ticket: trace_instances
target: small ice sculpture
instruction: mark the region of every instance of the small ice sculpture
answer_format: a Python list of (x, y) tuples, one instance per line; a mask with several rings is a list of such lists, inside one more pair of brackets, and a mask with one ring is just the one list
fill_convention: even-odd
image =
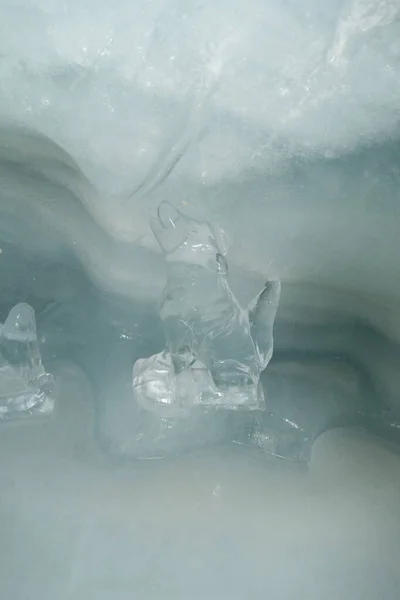
[(259, 376), (273, 356), (273, 326), (280, 296), (280, 282), (267, 282), (263, 290), (251, 303), (247, 310), (243, 310), (234, 296), (227, 282), (227, 264), (224, 257), (227, 251), (226, 237), (223, 232), (212, 227), (208, 222), (198, 221), (183, 214), (166, 201), (158, 207), (158, 218), (151, 219), (151, 228), (164, 253), (167, 267), (167, 284), (162, 297), (160, 309), (166, 340), (165, 351), (135, 363), (133, 371), (133, 389), (136, 400), (143, 407), (165, 417), (185, 415), (191, 406), (213, 406), (222, 408), (255, 410), (264, 408), (264, 398)]
[(22, 416), (27, 414), (48, 415), (53, 411), (54, 406), (55, 384), (53, 377), (45, 372), (42, 362), (36, 332), (35, 314), (33, 308), (27, 304), (21, 303), (12, 308), (5, 323), (0, 326), (0, 419), (5, 419)]

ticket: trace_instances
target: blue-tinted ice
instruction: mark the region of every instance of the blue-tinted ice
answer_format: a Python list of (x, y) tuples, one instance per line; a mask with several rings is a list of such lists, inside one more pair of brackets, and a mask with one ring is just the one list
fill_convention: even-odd
[(152, 230), (164, 253), (167, 271), (167, 284), (162, 297), (160, 310), (166, 341), (164, 352), (136, 361), (133, 373), (133, 387), (135, 399), (144, 408), (163, 416), (185, 415), (191, 406), (213, 406), (226, 409), (240, 409), (255, 410), (264, 408), (264, 398), (259, 376), (270, 361), (273, 351), (273, 327), (280, 296), (280, 282), (269, 282), (245, 311), (239, 304), (228, 284), (226, 259), (227, 246), (225, 234), (206, 222), (196, 220), (183, 214), (167, 202), (163, 202), (158, 208), (158, 217), (151, 220)]
[(33, 308), (24, 302), (12, 308), (5, 322), (0, 329), (0, 419), (7, 419), (31, 414), (42, 415), (49, 415), (54, 409), (55, 384), (54, 379), (50, 374), (46, 373), (42, 362), (37, 338), (35, 314)]
[(371, 403), (370, 391), (365, 373), (342, 356), (299, 354), (288, 355), (272, 362), (263, 379), (268, 401), (266, 411), (251, 414), (246, 424), (235, 432), (235, 442), (257, 447), (267, 454), (282, 458), (305, 463), (310, 460), (315, 439), (322, 433), (332, 428), (354, 426), (362, 428), (369, 428), (373, 422), (381, 418), (379, 406)]

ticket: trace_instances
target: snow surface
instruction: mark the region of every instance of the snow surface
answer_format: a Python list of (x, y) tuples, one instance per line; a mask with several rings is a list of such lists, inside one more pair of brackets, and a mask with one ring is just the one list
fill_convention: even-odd
[(73, 365), (60, 365), (56, 374), (65, 379), (59, 411), (41, 426), (25, 424), (3, 431), (0, 440), (0, 465), (2, 476), (0, 515), (2, 551), (0, 566), (0, 592), (2, 599), (25, 600), (129, 600), (133, 597), (168, 600), (201, 599), (241, 600), (245, 597), (308, 600), (346, 598), (357, 600), (397, 600), (399, 583), (399, 527), (400, 457), (394, 449), (364, 435), (341, 431), (326, 434), (317, 441), (310, 469), (266, 462), (238, 447), (235, 453), (225, 447), (168, 461), (127, 463), (111, 460), (99, 453), (90, 438), (94, 420), (84, 376)]
[[(308, 280), (376, 295), (399, 297), (400, 281), (394, 250), (398, 234), (400, 65), (400, 7), (398, 0), (290, 1), (139, 0), (119, 3), (108, 0), (3, 0), (0, 9), (0, 68), (1, 166), (9, 174), (2, 176), (1, 223), (9, 230), (6, 218), (37, 218), (44, 228), (24, 232), (21, 223), (19, 244), (29, 234), (29, 249), (38, 246), (54, 253), (65, 240), (101, 285), (126, 292), (130, 284), (148, 291), (156, 277), (143, 274), (155, 269), (153, 254), (133, 259), (131, 243), (155, 249), (147, 220), (159, 200), (167, 198), (197, 216), (220, 222), (233, 239), (230, 261), (263, 277), (274, 275), (286, 280)], [(28, 134), (15, 131), (17, 122), (29, 128)], [(9, 171), (9, 160), (14, 161), (14, 176)]]

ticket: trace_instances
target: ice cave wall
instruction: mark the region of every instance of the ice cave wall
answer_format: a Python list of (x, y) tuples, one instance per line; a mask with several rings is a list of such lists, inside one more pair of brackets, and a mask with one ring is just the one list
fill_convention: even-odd
[[(223, 226), (231, 238), (230, 260), (233, 283), (244, 300), (249, 299), (264, 277), (280, 277), (285, 285), (277, 325), (277, 348), (308, 347), (346, 351), (373, 373), (375, 384), (392, 402), (397, 403), (400, 275), (397, 248), (400, 219), (399, 117), (400, 113), (400, 6), (397, 0), (359, 0), (322, 3), (313, 0), (278, 2), (152, 0), (118, 3), (108, 1), (10, 0), (0, 6), (0, 231), (2, 242), (2, 304), (19, 295), (32, 295), (36, 302), (78, 293), (60, 274), (57, 265), (66, 264), (84, 272), (101, 290), (127, 297), (156, 298), (163, 284), (164, 270), (147, 225), (150, 214), (161, 199), (168, 199), (196, 217), (207, 217)], [(42, 274), (53, 268), (52, 283)]]

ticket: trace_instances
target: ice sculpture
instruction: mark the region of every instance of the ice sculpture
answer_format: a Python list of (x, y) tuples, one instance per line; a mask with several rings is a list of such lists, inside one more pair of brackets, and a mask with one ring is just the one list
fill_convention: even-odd
[(55, 382), (52, 376), (45, 372), (42, 362), (37, 337), (35, 315), (33, 308), (24, 302), (12, 308), (5, 322), (0, 329), (0, 419), (14, 418), (29, 414), (46, 415), (50, 414), (54, 409)]
[(264, 409), (264, 398), (259, 376), (273, 356), (273, 326), (280, 295), (280, 282), (268, 282), (246, 311), (242, 309), (232, 292), (227, 281), (227, 264), (224, 257), (227, 251), (226, 238), (222, 230), (218, 230), (206, 222), (198, 221), (183, 214), (166, 201), (158, 207), (158, 218), (151, 219), (151, 228), (164, 253), (167, 267), (167, 284), (162, 297), (160, 309), (166, 340), (165, 351), (136, 362), (133, 371), (133, 392), (139, 405), (162, 416), (174, 417), (185, 414), (190, 406), (212, 406), (228, 409)]

